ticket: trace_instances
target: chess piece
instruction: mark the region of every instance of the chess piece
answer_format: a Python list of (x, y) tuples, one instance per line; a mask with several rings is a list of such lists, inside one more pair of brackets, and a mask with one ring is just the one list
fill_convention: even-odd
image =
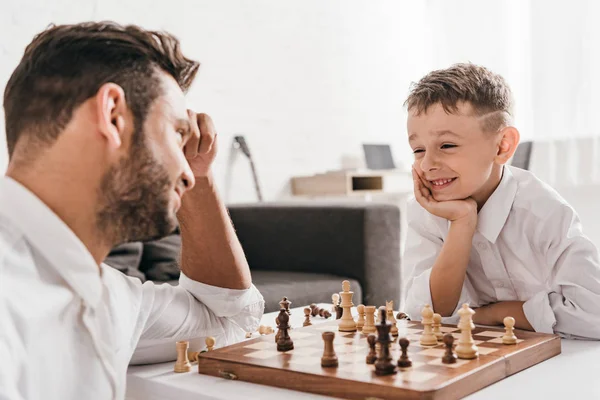
[(332, 307), (331, 311), (334, 312), (336, 312), (337, 307), (339, 306), (340, 300), (340, 295), (337, 293), (333, 293), (331, 297), (332, 301)]
[(278, 317), (279, 322), (278, 329), (278, 333), (279, 337), (277, 341), (277, 351), (288, 351), (294, 348), (292, 339), (289, 335), (289, 326), (288, 324), (289, 320), (289, 316), (285, 308), (281, 308)]
[(330, 318), (332, 314), (327, 310), (319, 307), (314, 303), (313, 302), (310, 306), (311, 312), (311, 316), (314, 317), (318, 316), (322, 317), (326, 319)]
[(350, 285), (349, 281), (345, 280), (342, 284), (343, 292), (340, 293), (341, 301), (340, 307), (344, 310), (338, 326), (338, 330), (342, 332), (354, 332), (358, 329), (351, 313), (351, 309), (354, 305), (352, 302), (353, 293), (350, 289)]
[(362, 330), (362, 333), (366, 335), (377, 332), (376, 331), (375, 324), (375, 315), (376, 307), (374, 306), (365, 306), (366, 320)]
[[(279, 328), (275, 336), (275, 342), (277, 343), (279, 339), (280, 335), (280, 331)], [(279, 326), (280, 322), (279, 321), (279, 317), (278, 315), (275, 319), (275, 325), (278, 326)]]
[(265, 335), (274, 333), (274, 329), (272, 327), (263, 325), (260, 325), (258, 329), (259, 334), (261, 335)]
[(280, 308), (284, 308), (288, 314), (289, 315), (291, 315), (290, 306), (292, 302), (288, 300), (288, 298), (287, 297), (283, 297), (281, 301), (279, 302)]
[(457, 359), (457, 357), (453, 350), (453, 344), (455, 339), (454, 338), (452, 334), (448, 333), (443, 336), (443, 342), (445, 346), (446, 350), (445, 354), (442, 358), (442, 363), (447, 364), (452, 364), (456, 363)]
[(391, 331), (390, 331), (392, 336), (397, 337), (398, 335), (398, 329), (396, 323), (396, 319), (394, 318), (393, 311), (394, 313), (393, 306), (393, 301), (388, 302), (386, 301), (387, 320), (391, 323)]
[(338, 367), (338, 359), (335, 353), (333, 342), (336, 333), (329, 331), (322, 333), (322, 337), (324, 341), (324, 350), (323, 355), (321, 359), (321, 367)]
[(188, 359), (190, 362), (191, 363), (198, 361), (198, 354), (201, 352), (195, 351), (189, 351), (188, 349), (187, 353)]
[(430, 306), (431, 305), (426, 305), (422, 311), (422, 323), (424, 330), (420, 338), (420, 344), (424, 346), (432, 346), (438, 344), (437, 339), (432, 330), (433, 318), (433, 311)]
[(514, 333), (515, 318), (509, 316), (505, 317), (503, 321), (505, 326), (505, 333), (502, 337), (502, 343), (506, 345), (510, 345), (518, 343), (517, 342), (517, 338)]
[(374, 334), (370, 334), (367, 338), (367, 341), (369, 345), (369, 349), (370, 349), (368, 354), (366, 357), (366, 363), (369, 364), (374, 364), (377, 359), (376, 346), (376, 342), (377, 338)]
[(410, 341), (406, 338), (401, 338), (399, 339), (399, 343), (401, 350), (401, 355), (399, 359), (397, 364), (399, 368), (408, 368), (412, 367), (412, 362), (408, 355), (407, 350), (410, 343)]
[(404, 312), (400, 312), (396, 315), (396, 319), (399, 320), (406, 320), (410, 321), (410, 317), (405, 313)]
[(215, 342), (215, 338), (210, 336), (205, 339), (205, 343), (207, 348), (207, 351), (211, 351), (214, 350)]
[(189, 345), (189, 341), (178, 341), (176, 343), (177, 355), (177, 359), (174, 368), (174, 372), (179, 373), (187, 372), (191, 371), (191, 365), (188, 358), (187, 352)]
[(303, 323), (303, 325), (304, 327), (309, 326), (313, 325), (312, 324), (310, 320), (311, 309), (307, 307), (305, 308), (304, 309), (305, 319)]
[(339, 305), (337, 305), (335, 309), (336, 315), (336, 320), (338, 320), (342, 318), (343, 314), (343, 308)]
[(382, 306), (379, 311), (380, 323), (375, 326), (378, 332), (377, 341), (379, 344), (379, 353), (375, 365), (375, 373), (379, 376), (396, 374), (396, 365), (392, 361), (390, 354), (390, 343), (393, 341), (390, 335), (391, 325), (387, 320), (387, 312), (386, 308)]
[(433, 333), (436, 337), (437, 340), (440, 341), (443, 339), (443, 334), (441, 331), (441, 324), (442, 318), (440, 314), (434, 313), (433, 316), (433, 323), (432, 325), (433, 329)]
[(475, 311), (471, 309), (467, 303), (464, 303), (458, 313), (460, 320), (458, 326), (461, 330), (461, 334), (456, 350), (457, 357), (463, 359), (475, 359), (478, 355), (478, 349), (473, 340), (471, 333), (472, 329), (475, 327), (473, 323), (472, 318), (475, 313)]
[(357, 330), (361, 332), (365, 323), (365, 306), (361, 304), (357, 306), (358, 317), (357, 324)]

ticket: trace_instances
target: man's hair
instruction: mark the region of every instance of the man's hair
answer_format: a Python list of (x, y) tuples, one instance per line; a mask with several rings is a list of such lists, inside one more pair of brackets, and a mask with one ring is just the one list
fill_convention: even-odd
[(410, 93), (405, 103), (409, 111), (413, 110), (417, 114), (426, 113), (429, 107), (439, 103), (448, 114), (457, 113), (459, 103), (464, 102), (471, 105), (476, 116), (482, 117), (482, 128), (487, 131), (496, 131), (511, 122), (512, 114), (512, 95), (509, 87), (503, 77), (490, 71), (484, 67), (468, 63), (454, 64), (449, 68), (430, 72), (417, 83), (412, 85)]
[(23, 57), (7, 83), (4, 94), (5, 121), (8, 150), (11, 158), (19, 138), (26, 136), (35, 143), (51, 144), (70, 121), (74, 110), (85, 101), (94, 96), (103, 84), (110, 82), (120, 85), (123, 89), (137, 128), (143, 124), (151, 104), (162, 92), (158, 70), (162, 70), (172, 76), (184, 92), (191, 86), (199, 66), (198, 62), (186, 58), (181, 52), (179, 42), (173, 35), (164, 32), (148, 31), (133, 25), (123, 26), (110, 22), (87, 22), (73, 25), (52, 26), (37, 35), (25, 50)]

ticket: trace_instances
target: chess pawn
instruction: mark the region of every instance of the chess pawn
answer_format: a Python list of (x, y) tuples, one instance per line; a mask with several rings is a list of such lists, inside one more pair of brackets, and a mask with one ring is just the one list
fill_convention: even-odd
[(187, 352), (189, 345), (189, 341), (176, 341), (177, 356), (178, 354), (177, 359), (174, 368), (174, 372), (179, 373), (187, 372), (191, 371), (191, 365), (188, 358)]
[(336, 312), (337, 308), (339, 305), (340, 299), (340, 295), (337, 293), (333, 293), (331, 297), (332, 301), (332, 307), (331, 311), (334, 313)]
[(352, 302), (353, 293), (350, 289), (350, 285), (349, 281), (345, 280), (342, 284), (343, 292), (339, 293), (342, 300), (340, 305), (343, 309), (343, 313), (338, 325), (338, 330), (342, 332), (354, 332), (358, 329), (351, 313), (351, 309), (354, 305)]
[(440, 314), (434, 313), (433, 316), (433, 326), (432, 324), (433, 329), (433, 333), (436, 337), (439, 342), (443, 339), (443, 334), (441, 331), (441, 324), (442, 318)]
[(456, 350), (457, 358), (466, 359), (475, 359), (478, 355), (478, 349), (473, 340), (471, 333), (472, 329), (475, 327), (472, 321), (472, 318), (475, 313), (475, 311), (471, 309), (467, 303), (464, 303), (458, 313), (460, 320), (458, 326), (461, 331), (461, 335)]
[(324, 341), (324, 350), (323, 355), (321, 359), (321, 367), (338, 367), (338, 359), (335, 353), (333, 342), (336, 333), (329, 331), (322, 333), (322, 337)]
[(365, 306), (366, 320), (364, 325), (362, 329), (362, 333), (366, 335), (377, 332), (376, 331), (375, 324), (375, 315), (376, 307), (374, 306)]
[(288, 351), (294, 348), (292, 340), (289, 335), (289, 326), (288, 324), (289, 320), (289, 316), (284, 308), (280, 308), (280, 313), (277, 318), (279, 322), (278, 329), (279, 329), (278, 333), (279, 337), (277, 341), (277, 351)]
[(506, 329), (504, 336), (502, 336), (502, 343), (506, 345), (510, 345), (518, 343), (517, 342), (517, 338), (514, 333), (515, 318), (509, 316), (505, 317), (503, 321)]
[(211, 351), (214, 350), (215, 342), (215, 338), (210, 336), (205, 339), (205, 343), (207, 348), (207, 351)]
[(393, 314), (394, 313), (393, 306), (393, 301), (387, 302), (386, 300), (387, 320), (392, 324), (391, 331), (390, 331), (392, 336), (397, 337), (398, 335), (398, 329), (396, 323), (397, 322)]
[(454, 338), (452, 334), (448, 333), (443, 336), (443, 342), (445, 346), (446, 350), (445, 354), (442, 358), (442, 363), (447, 364), (452, 364), (456, 363), (457, 359), (456, 355), (453, 351), (453, 344), (455, 339)]
[(283, 297), (281, 301), (279, 302), (280, 308), (284, 308), (289, 316), (290, 314), (291, 316), (290, 306), (292, 302), (288, 300), (288, 298), (287, 297)]
[(367, 341), (369, 345), (369, 349), (370, 349), (368, 354), (366, 357), (366, 363), (369, 364), (374, 364), (377, 359), (376, 346), (376, 337), (374, 334), (370, 334), (367, 338)]
[(422, 311), (422, 323), (424, 330), (420, 338), (420, 344), (424, 346), (432, 346), (438, 344), (437, 339), (432, 330), (433, 318), (433, 311), (430, 306), (431, 305), (426, 305)]
[(309, 326), (313, 325), (312, 324), (310, 320), (311, 310), (310, 308), (306, 307), (304, 310), (305, 319), (303, 323), (303, 325), (304, 327)]
[(365, 323), (365, 306), (361, 304), (357, 306), (358, 318), (357, 325), (357, 329), (358, 331), (362, 331), (363, 328)]
[(399, 339), (399, 343), (401, 350), (401, 355), (399, 359), (397, 364), (399, 368), (408, 368), (412, 367), (412, 361), (409, 357), (407, 351), (410, 341), (406, 338), (401, 338)]

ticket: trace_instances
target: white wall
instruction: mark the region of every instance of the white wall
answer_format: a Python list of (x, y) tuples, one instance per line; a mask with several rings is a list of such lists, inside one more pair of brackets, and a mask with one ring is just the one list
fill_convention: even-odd
[[(405, 112), (402, 107), (410, 82), (416, 80), (427, 71), (431, 56), (427, 29), (423, 29), (424, 11), (422, 2), (322, 0), (285, 1), (273, 0), (166, 1), (60, 0), (45, 2), (38, 0), (0, 0), (2, 4), (0, 18), (0, 86), (1, 91), (31, 37), (50, 22), (61, 23), (108, 19), (124, 23), (135, 23), (148, 28), (169, 30), (180, 38), (185, 52), (202, 63), (199, 76), (189, 95), (190, 104), (194, 109), (212, 114), (219, 132), (221, 151), (216, 163), (216, 174), (230, 201), (254, 201), (255, 197), (246, 160), (239, 156), (227, 175), (232, 135), (241, 133), (246, 135), (254, 155), (266, 200), (273, 200), (288, 195), (290, 176), (339, 168), (345, 155), (360, 155), (362, 142), (391, 142), (396, 158), (410, 161), (405, 136)], [(5, 167), (4, 135), (0, 135), (0, 172)], [(226, 176), (231, 177), (230, 192), (225, 185)]]

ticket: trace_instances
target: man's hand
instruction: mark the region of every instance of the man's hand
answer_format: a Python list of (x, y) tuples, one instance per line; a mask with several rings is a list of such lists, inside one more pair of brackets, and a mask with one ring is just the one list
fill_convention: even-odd
[(430, 190), (426, 185), (424, 178), (418, 173), (417, 169), (413, 165), (412, 172), (414, 187), (414, 192), (417, 202), (426, 210), (430, 213), (439, 217), (444, 218), (452, 222), (467, 221), (471, 223), (476, 223), (477, 219), (477, 204), (474, 199), (470, 198), (462, 200), (439, 201), (435, 200)]
[(188, 114), (192, 129), (192, 136), (185, 145), (184, 150), (186, 158), (195, 177), (205, 177), (209, 175), (211, 170), (211, 166), (216, 157), (217, 151), (217, 134), (212, 119), (206, 114), (202, 113), (198, 114), (188, 109)]

